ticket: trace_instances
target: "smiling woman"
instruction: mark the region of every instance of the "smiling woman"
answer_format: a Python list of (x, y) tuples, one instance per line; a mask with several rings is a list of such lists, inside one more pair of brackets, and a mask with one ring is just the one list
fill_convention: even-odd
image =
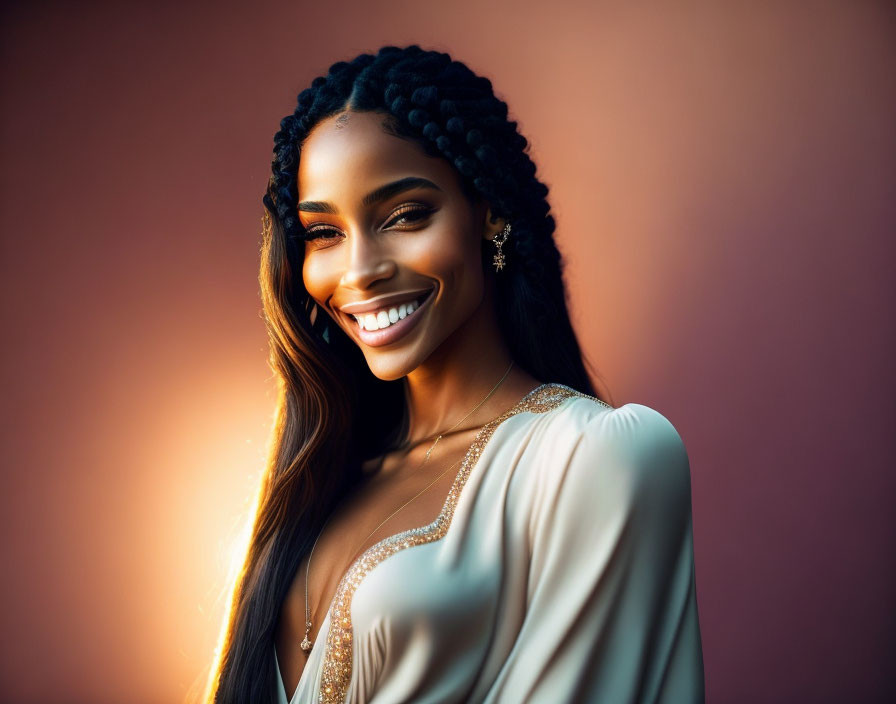
[(523, 138), (489, 82), (446, 54), (393, 46), (334, 65), (298, 96), (297, 109), (282, 120), (266, 195), (260, 280), (274, 372), (280, 384), (276, 425), (244, 566), (238, 578), (208, 693), (208, 702), (376, 702), (698, 702), (703, 700), (702, 654), (693, 566), (689, 463), (681, 438), (665, 416), (639, 403), (612, 408), (593, 389), (570, 320), (547, 197)]

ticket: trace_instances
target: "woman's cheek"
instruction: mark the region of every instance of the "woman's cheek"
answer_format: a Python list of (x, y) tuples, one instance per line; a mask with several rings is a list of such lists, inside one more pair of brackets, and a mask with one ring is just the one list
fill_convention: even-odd
[(413, 249), (415, 266), (422, 272), (428, 272), (436, 275), (440, 274), (447, 275), (455, 272), (464, 266), (465, 255), (463, 245), (463, 238), (454, 230), (450, 228), (435, 228), (427, 232), (426, 236), (417, 241)]
[(321, 257), (313, 255), (306, 256), (302, 268), (302, 274), (305, 287), (309, 294), (319, 303), (327, 299), (336, 285), (332, 282), (338, 278), (338, 274), (334, 272), (332, 266), (327, 266)]

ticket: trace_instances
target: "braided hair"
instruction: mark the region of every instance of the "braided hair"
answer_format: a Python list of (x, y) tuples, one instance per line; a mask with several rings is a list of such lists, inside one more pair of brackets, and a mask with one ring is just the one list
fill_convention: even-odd
[(537, 379), (564, 384), (596, 397), (568, 314), (560, 254), (553, 239), (555, 225), (547, 199), (548, 189), (537, 177), (528, 142), (508, 115), (508, 105), (494, 94), (491, 82), (447, 54), (414, 46), (385, 46), (375, 53), (335, 63), (298, 95), (295, 112), (283, 118), (274, 139), (272, 173), (265, 191), (260, 281), (271, 352), (269, 360), (281, 387), (268, 465), (263, 477), (247, 555), (234, 589), (227, 626), (209, 682), (207, 702), (234, 704), (275, 700), (278, 684), (272, 644), (280, 609), (297, 570), (331, 510), (360, 480), (360, 462), (388, 448), (406, 432), (407, 420), (402, 385), (377, 379), (370, 371), (359, 347), (316, 306), (301, 278), (305, 233), (297, 214), (298, 168), (304, 141), (317, 123), (345, 110), (381, 112), (384, 130), (419, 144), (428, 155), (447, 160), (457, 172), (467, 199), (485, 198), (493, 215), (511, 222), (512, 232), (504, 246), (507, 263), (499, 274), (492, 269), (488, 247), (483, 246), (482, 265), (493, 279), (500, 330), (515, 362)]

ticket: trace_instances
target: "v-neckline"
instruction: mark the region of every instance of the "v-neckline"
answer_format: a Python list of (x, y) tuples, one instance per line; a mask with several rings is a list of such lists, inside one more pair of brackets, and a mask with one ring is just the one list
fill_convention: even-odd
[[(468, 477), (498, 430), (506, 421), (520, 413), (528, 400), (546, 387), (558, 387), (577, 396), (581, 393), (565, 385), (554, 382), (545, 382), (533, 388), (509, 408), (482, 426), (466, 451), (448, 494), (438, 514), (434, 520), (423, 526), (403, 530), (385, 537), (370, 546), (350, 564), (341, 577), (333, 596), (325, 612), (325, 616), (292, 696), (287, 700), (287, 704), (295, 704), (295, 698), (309, 669), (311, 656), (321, 640), (321, 635), (324, 634), (324, 646), (333, 627), (332, 620), (328, 625), (326, 635), (323, 627), (332, 616), (333, 606), (341, 595), (344, 580), (359, 566), (369, 559), (370, 554), (387, 544), (433, 529), (443, 520), (451, 506), (452, 497), (458, 503), (466, 485), (466, 479), (461, 483), (455, 496), (455, 488), (466, 470)], [(287, 691), (277, 664), (277, 673), (284, 695)], [(365, 571), (354, 586), (353, 593), (363, 581), (367, 574)], [(488, 436), (477, 452), (475, 452), (482, 436), (488, 432)], [(388, 557), (387, 554), (377, 565)]]
[[(552, 383), (543, 383), (527, 392), (522, 398), (506, 410), (482, 426), (465, 452), (458, 471), (452, 483), (452, 489), (463, 473), (482, 435), (490, 428), (491, 432), (476, 458), (476, 461), (504, 421), (517, 414), (517, 409), (523, 405), (527, 399), (544, 387), (556, 385)], [(343, 573), (343, 577), (350, 572), (372, 552), (383, 544), (415, 532), (424, 530), (433, 526), (445, 512), (450, 503), (452, 491), (449, 489), (449, 493), (442, 505), (439, 512), (434, 520), (422, 526), (403, 530), (387, 536), (373, 544), (362, 552), (349, 566)], [(326, 613), (330, 613), (339, 590), (337, 584), (337, 590), (329, 605)], [(465, 481), (458, 495), (458, 500), (466, 483)], [(321, 629), (315, 642), (320, 639)], [(472, 465), (469, 469), (473, 469)]]

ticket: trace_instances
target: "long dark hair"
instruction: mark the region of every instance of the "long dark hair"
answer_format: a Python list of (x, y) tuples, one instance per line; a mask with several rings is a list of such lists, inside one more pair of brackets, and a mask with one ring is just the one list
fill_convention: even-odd
[[(536, 176), (536, 167), (528, 154), (528, 143), (508, 116), (508, 106), (494, 94), (491, 82), (443, 52), (427, 51), (415, 45), (402, 48), (390, 46), (334, 64), (298, 95), (296, 110), (282, 120), (276, 134), (271, 176), (264, 197), (260, 283), (270, 347), (270, 363), (279, 385), (276, 419), (245, 561), (235, 582), (227, 621), (208, 686), (206, 702), (238, 704), (276, 701), (278, 673), (273, 655), (275, 624), (296, 571), (333, 507), (361, 480), (361, 463), (399, 442), (408, 428), (402, 383), (377, 379), (370, 371), (361, 350), (316, 304), (303, 285), (304, 232), (297, 215), (297, 172), (303, 141), (319, 120), (347, 109), (382, 112), (389, 132), (418, 142), (428, 154), (446, 159), (458, 171), (467, 197), (484, 196), (494, 215), (510, 220), (513, 233), (503, 247), (507, 263), (494, 282), (500, 329), (517, 365), (544, 382), (557, 382), (597, 397), (568, 315), (561, 258), (553, 238), (555, 223), (547, 201), (548, 189)], [(483, 266), (492, 277), (491, 250), (483, 246)]]

